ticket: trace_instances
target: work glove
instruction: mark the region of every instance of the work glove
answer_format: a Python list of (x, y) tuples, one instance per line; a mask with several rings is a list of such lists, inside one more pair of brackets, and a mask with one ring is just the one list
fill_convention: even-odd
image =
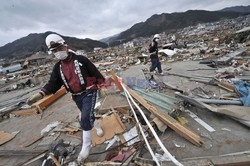
[(33, 95), (25, 102), (29, 105), (31, 105), (44, 97), (43, 96), (41, 93), (37, 93)]

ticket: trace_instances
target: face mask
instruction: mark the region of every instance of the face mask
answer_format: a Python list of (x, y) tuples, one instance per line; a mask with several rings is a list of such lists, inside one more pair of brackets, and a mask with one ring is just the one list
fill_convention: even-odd
[(155, 39), (156, 42), (159, 42), (159, 39)]
[(67, 58), (68, 56), (67, 52), (65, 51), (59, 51), (55, 53), (54, 52), (55, 57), (60, 60), (63, 60)]

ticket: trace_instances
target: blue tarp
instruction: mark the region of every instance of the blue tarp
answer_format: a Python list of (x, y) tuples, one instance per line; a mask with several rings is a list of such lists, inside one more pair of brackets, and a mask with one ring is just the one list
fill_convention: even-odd
[(245, 83), (244, 81), (240, 80), (235, 82), (234, 81), (234, 85), (238, 93), (242, 95), (241, 96), (240, 99), (244, 106), (250, 106), (250, 83)]

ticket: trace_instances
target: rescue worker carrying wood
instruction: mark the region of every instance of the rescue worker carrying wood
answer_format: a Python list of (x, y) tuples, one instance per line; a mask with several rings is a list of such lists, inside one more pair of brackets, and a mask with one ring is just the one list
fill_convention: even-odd
[(159, 62), (158, 51), (158, 45), (160, 40), (160, 36), (159, 34), (155, 34), (153, 38), (152, 43), (150, 43), (149, 47), (148, 51), (149, 50), (151, 62), (150, 72), (154, 72), (156, 68), (158, 69), (158, 73), (161, 75), (163, 75), (160, 61)]
[(46, 85), (41, 89), (39, 93), (35, 94), (28, 99), (27, 102), (30, 105), (41, 99), (46, 95), (50, 94), (55, 93), (60, 89), (62, 85), (70, 92), (72, 93), (72, 97), (77, 106), (81, 112), (81, 119), (80, 123), (82, 130), (82, 148), (79, 154), (78, 159), (78, 163), (83, 163), (86, 158), (88, 157), (91, 146), (91, 129), (95, 126), (98, 136), (103, 136), (103, 131), (95, 120), (94, 113), (94, 109), (96, 102), (97, 89), (104, 84), (105, 79), (92, 62), (87, 58), (83, 56), (77, 55), (73, 51), (69, 49), (64, 39), (60, 36), (56, 34), (51, 34), (47, 36), (45, 41), (49, 52), (53, 53), (58, 60), (59, 60), (54, 66), (50, 79)]

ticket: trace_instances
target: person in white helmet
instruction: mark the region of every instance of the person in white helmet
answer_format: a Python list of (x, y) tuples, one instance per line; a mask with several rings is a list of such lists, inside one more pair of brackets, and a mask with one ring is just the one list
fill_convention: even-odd
[(55, 93), (60, 89), (62, 85), (70, 92), (72, 93), (72, 97), (81, 112), (81, 119), (80, 123), (82, 130), (82, 147), (78, 157), (78, 162), (83, 163), (86, 158), (88, 157), (91, 146), (91, 129), (95, 126), (98, 136), (102, 136), (104, 134), (103, 131), (95, 119), (94, 114), (94, 109), (96, 101), (96, 97), (97, 89), (104, 84), (105, 79), (92, 62), (87, 58), (83, 56), (77, 55), (71, 50), (68, 47), (64, 39), (60, 36), (56, 34), (51, 34), (46, 37), (46, 43), (49, 52), (53, 53), (59, 61), (55, 65), (52, 72), (50, 79), (46, 85), (41, 89), (39, 93), (35, 94), (28, 99), (27, 102), (30, 105), (37, 101), (41, 99), (46, 95), (50, 94)]
[(155, 34), (153, 38), (152, 42), (149, 47), (149, 50), (151, 62), (150, 72), (156, 71), (155, 70), (157, 67), (159, 74), (163, 75), (161, 74), (163, 74), (162, 71), (161, 64), (159, 60), (158, 53), (158, 45), (160, 40), (160, 36), (159, 34)]

